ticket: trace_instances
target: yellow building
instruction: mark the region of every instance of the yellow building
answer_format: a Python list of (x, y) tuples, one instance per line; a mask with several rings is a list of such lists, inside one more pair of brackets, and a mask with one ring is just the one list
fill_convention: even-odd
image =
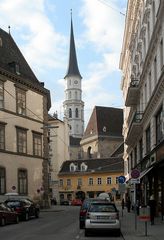
[(83, 199), (87, 197), (97, 197), (100, 193), (105, 192), (109, 193), (114, 200), (118, 200), (120, 199), (118, 179), (119, 176), (123, 175), (123, 159), (116, 157), (109, 157), (111, 158), (98, 159), (78, 160), (70, 161), (65, 161), (62, 166), (58, 176), (59, 178), (59, 192), (60, 200), (65, 199), (71, 200), (77, 198)]

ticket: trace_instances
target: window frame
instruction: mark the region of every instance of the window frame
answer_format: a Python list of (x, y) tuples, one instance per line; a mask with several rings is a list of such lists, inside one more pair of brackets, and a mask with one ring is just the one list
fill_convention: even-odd
[[(42, 157), (42, 133), (33, 132), (33, 155), (35, 156)], [(34, 141), (38, 140), (37, 141), (37, 142)], [(38, 142), (39, 141), (41, 142)]]
[[(0, 190), (0, 195), (2, 195), (6, 193), (6, 169), (4, 167), (0, 166)], [(2, 188), (2, 183), (3, 185), (3, 191)], [(3, 174), (1, 174), (2, 173), (3, 171)]]
[[(16, 126), (17, 136), (17, 151), (18, 153), (27, 154), (27, 130), (29, 129), (26, 129), (19, 127)], [(22, 135), (25, 135), (20, 137), (21, 136), (19, 136), (20, 132)], [(24, 149), (24, 151), (22, 150), (21, 152), (21, 146), (22, 148), (23, 149)], [(22, 139), (24, 140), (26, 141), (22, 141)]]
[[(4, 82), (0, 80), (0, 109), (3, 109), (4, 107)], [(2, 89), (2, 90), (1, 91), (1, 89)], [(1, 98), (2, 98), (2, 99), (1, 100)], [(1, 103), (2, 103), (2, 104), (1, 105)]]
[[(22, 168), (18, 169), (18, 193), (21, 195), (28, 195), (28, 173), (27, 169), (23, 169)], [(24, 176), (20, 176), (21, 173), (25, 173)]]
[[(24, 90), (22, 89), (17, 87), (16, 90), (16, 110), (17, 114), (21, 115), (26, 116), (26, 90)], [(20, 106), (21, 105), (23, 106)]]

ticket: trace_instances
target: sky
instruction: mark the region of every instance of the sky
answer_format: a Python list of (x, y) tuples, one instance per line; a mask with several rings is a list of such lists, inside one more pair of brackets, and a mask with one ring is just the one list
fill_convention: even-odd
[(121, 88), (121, 82), (122, 74), (119, 68), (119, 62), (123, 38), (127, 0), (34, 0), (0, 0), (0, 28), (8, 32), (8, 26), (10, 26), (10, 33), (32, 69), (38, 80), (45, 83), (45, 87), (50, 90), (51, 96), (51, 102), (52, 106), (49, 112), (52, 114), (57, 111), (59, 119), (63, 120), (63, 109), (65, 82), (64, 77), (67, 71), (69, 51), (70, 31), (71, 16), (70, 11), (72, 8), (72, 17), (77, 58), (79, 70), (82, 76), (82, 99), (85, 104), (84, 109), (85, 127), (93, 110), (94, 106), (99, 106), (123, 108), (123, 100)]

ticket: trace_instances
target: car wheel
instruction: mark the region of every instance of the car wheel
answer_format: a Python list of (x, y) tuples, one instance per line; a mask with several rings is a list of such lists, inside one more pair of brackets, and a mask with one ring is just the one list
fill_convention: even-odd
[(29, 219), (29, 213), (27, 211), (25, 214), (25, 221), (28, 221)]
[(89, 233), (87, 229), (85, 229), (85, 237), (88, 237), (89, 235)]
[(16, 222), (18, 225), (19, 221), (19, 216), (16, 216)]
[(40, 212), (39, 210), (36, 210), (35, 215), (36, 218), (39, 218)]
[(5, 226), (6, 223), (5, 218), (2, 218), (1, 221), (1, 226)]
[(84, 228), (84, 225), (81, 221), (79, 224), (79, 228), (82, 229)]

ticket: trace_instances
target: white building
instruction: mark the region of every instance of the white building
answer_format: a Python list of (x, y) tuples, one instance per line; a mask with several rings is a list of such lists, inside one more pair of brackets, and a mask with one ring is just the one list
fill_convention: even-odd
[(51, 196), (56, 198), (57, 202), (59, 202), (59, 192), (58, 185), (59, 187), (58, 180), (58, 174), (64, 161), (69, 160), (69, 126), (67, 122), (68, 121), (62, 121), (57, 118), (57, 115), (51, 116), (49, 114), (49, 119), (48, 123), (49, 129), (49, 186), (51, 194)]
[(123, 71), (122, 86), (123, 95), (125, 103), (123, 132), (125, 144), (124, 160), (125, 174), (127, 180), (131, 178), (131, 173), (133, 169), (138, 169), (140, 173), (140, 183), (137, 187), (137, 197), (139, 201), (147, 203), (150, 195), (154, 194), (157, 201), (158, 202), (162, 203), (162, 210), (164, 213), (164, 178), (163, 174), (164, 168), (164, 48), (163, 44), (164, 38), (164, 0), (128, 0), (123, 44), (120, 61), (120, 67)]
[(5, 193), (14, 191), (17, 192), (21, 195), (28, 195), (33, 198), (36, 198), (40, 197), (40, 193), (43, 189), (46, 197), (48, 193), (48, 185), (47, 162), (48, 162), (47, 135), (44, 125), (48, 119), (48, 111), (51, 105), (50, 98), (50, 94), (48, 90), (44, 88), (43, 84), (38, 81), (22, 54), (15, 43), (11, 35), (1, 29), (0, 30), (0, 195), (4, 195)]

